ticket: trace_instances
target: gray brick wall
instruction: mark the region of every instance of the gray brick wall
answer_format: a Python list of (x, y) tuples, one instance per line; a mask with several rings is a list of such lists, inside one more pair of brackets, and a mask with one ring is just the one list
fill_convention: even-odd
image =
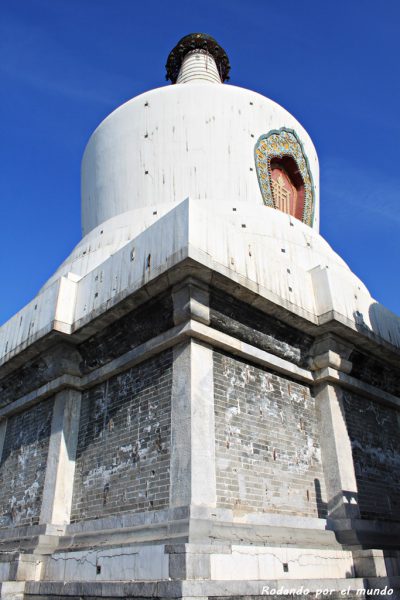
[(174, 326), (173, 319), (172, 297), (169, 292), (149, 301), (127, 314), (117, 321), (107, 326), (93, 337), (80, 344), (79, 351), (82, 357), (81, 368), (83, 373), (87, 373), (103, 365), (157, 335)]
[(400, 412), (390, 407), (384, 406), (347, 391), (344, 394), (344, 402), (346, 421), (349, 435), (351, 440), (354, 464), (357, 481), (359, 506), (363, 518), (400, 521)]
[(173, 317), (172, 298), (170, 292), (150, 300), (122, 317), (116, 322), (104, 327), (100, 332), (76, 346), (65, 343), (59, 343), (41, 354), (41, 356), (25, 362), (21, 367), (7, 375), (0, 380), (0, 407), (4, 407), (16, 399), (38, 388), (48, 382), (66, 373), (75, 375), (86, 374), (118, 357), (135, 347), (167, 330), (174, 326)]
[(50, 436), (53, 405), (53, 399), (49, 399), (19, 414), (10, 417), (8, 421), (2, 457), (0, 465), (0, 526), (21, 525), (30, 525), (37, 524), (39, 520)]
[(299, 365), (306, 366), (308, 361), (309, 353), (313, 341), (312, 337), (305, 334), (272, 316), (266, 314), (256, 308), (238, 300), (229, 295), (213, 289), (210, 295), (210, 318), (212, 326), (241, 340), (286, 359)]
[(326, 502), (314, 401), (307, 386), (288, 380), (275, 374), (227, 355), (214, 352), (214, 365), (217, 491), (218, 505), (223, 507), (268, 512), (322, 517), (326, 515)]
[(0, 382), (0, 407), (3, 407), (10, 403), (14, 400), (42, 385), (49, 379), (48, 370), (49, 372), (48, 364), (44, 357), (39, 357), (25, 363), (22, 367), (3, 378)]
[(170, 411), (172, 376), (172, 351), (169, 350), (87, 391), (82, 398), (82, 405), (73, 496), (72, 521), (93, 518), (124, 512), (159, 509), (168, 505), (169, 493), (170, 427)]
[(352, 366), (351, 375), (354, 377), (397, 396), (400, 396), (400, 378), (398, 369), (389, 364), (367, 355), (355, 349), (350, 356)]

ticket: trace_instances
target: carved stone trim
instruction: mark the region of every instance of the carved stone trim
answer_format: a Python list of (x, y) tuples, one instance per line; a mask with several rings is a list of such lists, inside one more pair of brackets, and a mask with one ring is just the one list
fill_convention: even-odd
[(314, 187), (312, 177), (307, 158), (304, 151), (303, 146), (294, 130), (283, 128), (279, 130), (271, 130), (267, 134), (260, 136), (255, 147), (255, 161), (258, 179), (263, 199), (265, 205), (276, 209), (276, 207), (273, 196), (271, 170), (271, 162), (273, 158), (282, 158), (285, 156), (290, 156), (295, 160), (304, 183), (304, 204), (302, 221), (312, 227), (315, 200), (314, 197)]

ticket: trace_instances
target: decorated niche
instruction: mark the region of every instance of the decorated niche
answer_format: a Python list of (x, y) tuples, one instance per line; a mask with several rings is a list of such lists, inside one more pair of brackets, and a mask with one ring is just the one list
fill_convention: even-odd
[(273, 130), (258, 139), (255, 149), (255, 159), (258, 178), (264, 204), (290, 214), (310, 226), (312, 225), (314, 206), (314, 188), (308, 162), (301, 143), (293, 130), (283, 128), (279, 130)]

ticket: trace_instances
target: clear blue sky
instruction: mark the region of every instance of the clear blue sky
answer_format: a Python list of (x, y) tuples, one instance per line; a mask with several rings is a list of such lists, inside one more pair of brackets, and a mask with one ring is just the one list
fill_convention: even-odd
[(80, 159), (88, 137), (101, 120), (120, 104), (145, 90), (165, 85), (164, 66), (168, 54), (180, 37), (195, 30), (212, 34), (228, 52), (232, 66), (230, 83), (255, 90), (277, 101), (297, 117), (309, 132), (319, 152), (321, 171), (321, 233), (364, 282), (377, 300), (400, 315), (399, 251), (400, 247), (400, 172), (399, 163), (400, 117), (399, 36), (400, 6), (399, 0), (284, 0), (195, 0), (179, 1), (91, 0), (2, 0), (0, 4), (0, 147), (1, 241), (0, 264), (1, 282), (0, 323), (22, 308), (35, 294), (80, 239)]

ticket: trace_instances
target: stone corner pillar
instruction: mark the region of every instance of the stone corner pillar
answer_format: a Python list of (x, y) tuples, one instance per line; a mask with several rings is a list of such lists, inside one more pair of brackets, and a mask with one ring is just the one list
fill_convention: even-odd
[(213, 352), (211, 348), (195, 340), (191, 339), (174, 347), (171, 419), (171, 445), (172, 449), (170, 479), (170, 508), (182, 506), (201, 506), (216, 507), (215, 447), (213, 370)]
[(66, 524), (70, 522), (75, 465), (75, 459), (78, 435), (81, 401), (81, 392), (71, 389), (67, 389), (55, 394), (51, 431), (46, 470), (40, 519), (40, 523), (47, 524)]
[[(213, 370), (213, 352), (211, 347), (192, 338), (174, 347), (173, 356), (173, 377), (171, 407), (171, 440), (170, 503), (171, 508), (182, 506), (205, 506), (214, 507), (216, 502), (214, 407)], [(194, 320), (209, 323), (209, 292), (207, 286), (190, 276), (173, 289), (174, 323), (178, 324)]]
[(328, 517), (334, 519), (356, 519), (360, 517), (358, 502), (358, 490), (354, 466), (351, 443), (347, 428), (342, 390), (340, 386), (340, 372), (347, 373), (351, 371), (352, 365), (349, 358), (353, 349), (352, 345), (342, 340), (333, 334), (327, 334), (317, 339), (314, 344), (312, 357), (310, 363), (316, 382), (315, 390), (317, 411), (321, 434), (321, 451), (328, 501)]
[(328, 501), (328, 517), (336, 519), (360, 518), (358, 503), (358, 490), (354, 467), (351, 443), (347, 430), (344, 412), (342, 391), (339, 386), (326, 383), (317, 387), (316, 394), (317, 408), (321, 433), (321, 451)]
[(198, 321), (205, 324), (209, 324), (210, 320), (209, 297), (209, 290), (207, 285), (202, 282), (198, 281), (192, 277), (188, 277), (183, 281), (175, 286), (172, 291), (172, 295), (174, 308), (174, 324), (177, 325), (182, 323), (191, 319)]

